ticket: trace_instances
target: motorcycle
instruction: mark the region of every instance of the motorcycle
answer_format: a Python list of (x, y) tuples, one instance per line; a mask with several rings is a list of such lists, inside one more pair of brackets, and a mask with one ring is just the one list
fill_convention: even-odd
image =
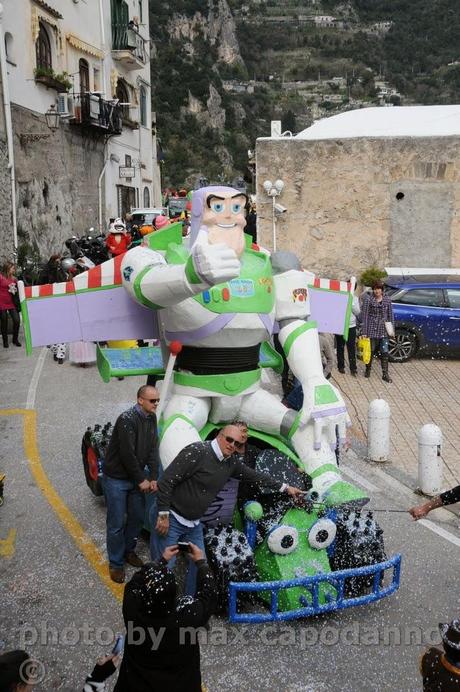
[(104, 236), (101, 234), (93, 235), (94, 229), (92, 226), (86, 235), (79, 238), (73, 236), (65, 241), (66, 246), (70, 252), (72, 258), (82, 264), (80, 260), (84, 259), (84, 268), (87, 269), (99, 264), (109, 259)]

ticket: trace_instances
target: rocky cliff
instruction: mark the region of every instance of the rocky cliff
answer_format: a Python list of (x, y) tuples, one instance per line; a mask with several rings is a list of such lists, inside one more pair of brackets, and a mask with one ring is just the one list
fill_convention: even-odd
[(236, 28), (233, 16), (226, 0), (217, 0), (209, 5), (206, 14), (198, 11), (191, 16), (184, 14), (174, 14), (167, 23), (167, 30), (171, 39), (184, 43), (186, 51), (192, 56), (194, 55), (194, 44), (196, 40), (201, 38), (209, 42), (210, 46), (216, 49), (218, 59), (228, 65), (243, 64), (236, 35)]
[(301, 4), (296, 0), (272, 0), (268, 2), (248, 0), (150, 0), (150, 24), (155, 57), (152, 62), (153, 84), (153, 109), (157, 114), (158, 131), (164, 151), (164, 183), (176, 185), (189, 183), (200, 174), (214, 180), (228, 180), (247, 171), (247, 149), (253, 149), (256, 137), (270, 135), (270, 120), (281, 120), (283, 130), (300, 131), (314, 120), (343, 110), (371, 105), (410, 103), (456, 103), (460, 97), (460, 59), (457, 54), (460, 37), (460, 15), (456, 10), (456, 0), (410, 0), (316, 0)]
[(155, 0), (150, 4), (152, 36), (156, 48), (152, 68), (154, 85), (153, 108), (157, 115), (157, 125), (165, 159), (164, 172), (164, 184), (193, 184), (193, 179), (202, 174), (212, 180), (230, 180), (245, 167), (244, 154), (250, 144), (250, 138), (241, 133), (235, 138), (234, 128), (243, 126), (247, 116), (246, 109), (236, 100), (230, 98), (224, 88), (222, 79), (238, 76), (246, 76), (245, 66), (240, 51), (234, 18), (226, 0), (212, 0), (208, 3), (190, 2), (167, 3), (160, 0)]

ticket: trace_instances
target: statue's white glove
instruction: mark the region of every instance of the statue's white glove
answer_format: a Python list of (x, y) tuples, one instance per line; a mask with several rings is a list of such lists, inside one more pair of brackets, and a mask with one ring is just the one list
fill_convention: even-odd
[(239, 276), (241, 268), (240, 262), (234, 250), (224, 244), (208, 245), (197, 244), (193, 248), (189, 260), (193, 263), (193, 267), (197, 277), (205, 283), (211, 286), (225, 282)]
[(312, 422), (314, 427), (314, 449), (320, 449), (324, 433), (331, 447), (335, 449), (336, 441), (336, 426), (338, 426), (339, 441), (343, 444), (346, 438), (346, 428), (351, 425), (351, 421), (340, 393), (331, 383), (321, 377), (318, 381), (303, 386), (304, 400), (300, 420), (300, 428)]

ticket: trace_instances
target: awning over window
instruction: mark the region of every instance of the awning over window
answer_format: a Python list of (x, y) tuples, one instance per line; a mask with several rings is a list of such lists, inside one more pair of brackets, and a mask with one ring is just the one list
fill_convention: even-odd
[(75, 48), (82, 52), (90, 55), (102, 60), (103, 58), (103, 51), (77, 37), (76, 35), (71, 33), (67, 33), (66, 38), (68, 43)]

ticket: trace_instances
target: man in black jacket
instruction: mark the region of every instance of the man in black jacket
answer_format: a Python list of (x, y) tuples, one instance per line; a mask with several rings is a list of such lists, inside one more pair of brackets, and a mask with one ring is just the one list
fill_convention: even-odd
[(215, 584), (203, 553), (195, 544), (189, 546), (189, 555), (197, 569), (197, 593), (195, 599), (176, 599), (176, 582), (173, 573), (167, 569), (168, 562), (178, 554), (178, 546), (167, 547), (159, 563), (146, 565), (132, 577), (126, 586), (123, 601), (123, 616), (127, 631), (123, 658), (114, 692), (149, 692), (153, 690), (169, 690), (173, 692), (201, 692), (200, 649), (197, 629), (204, 627), (216, 606), (216, 591)]
[(125, 562), (139, 568), (144, 564), (135, 552), (136, 542), (144, 521), (144, 493), (156, 491), (159, 465), (157, 424), (155, 412), (159, 402), (159, 393), (154, 387), (144, 386), (138, 390), (136, 405), (119, 416), (115, 424), (107, 450), (104, 462), (103, 485), (107, 508), (107, 548), (109, 560), (109, 571), (111, 579), (119, 584), (125, 579), (124, 567)]
[[(167, 468), (159, 482), (157, 498), (158, 516), (155, 529), (159, 535), (158, 548), (161, 553), (168, 546), (177, 544), (178, 541), (191, 541), (204, 551), (203, 529), (200, 521), (211, 503), (230, 477), (247, 482), (256, 482), (277, 492), (286, 492), (293, 497), (304, 494), (302, 490), (280, 483), (268, 475), (256, 471), (245, 464), (235, 453), (243, 450), (246, 439), (241, 429), (235, 425), (228, 425), (220, 431), (215, 439), (211, 441), (194, 443), (184, 448)], [(189, 564), (186, 586), (186, 594), (194, 595), (196, 572)], [(171, 568), (175, 558), (170, 563)]]

